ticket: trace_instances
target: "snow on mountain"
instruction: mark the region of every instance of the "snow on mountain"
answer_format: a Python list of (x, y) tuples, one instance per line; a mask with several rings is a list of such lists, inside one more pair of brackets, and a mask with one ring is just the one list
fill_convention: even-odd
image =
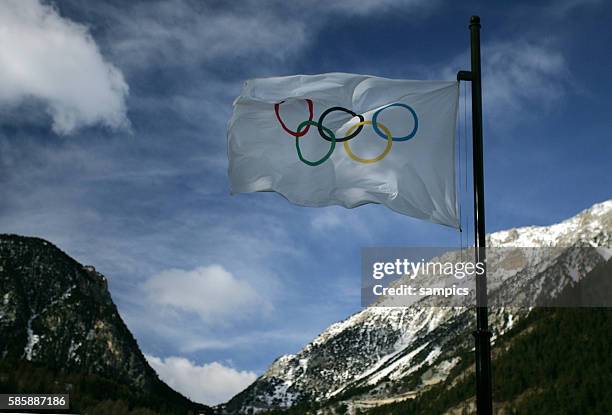
[[(373, 402), (394, 396), (413, 397), (429, 386), (445, 379), (450, 371), (460, 360), (460, 352), (472, 349), (473, 310), (466, 308), (422, 307), (418, 304), (408, 307), (369, 307), (343, 321), (333, 324), (297, 353), (280, 357), (253, 384), (219, 408), (227, 413), (257, 412), (273, 408), (288, 408), (302, 403), (323, 402), (332, 399), (339, 399), (357, 407), (360, 402)], [(598, 247), (594, 256), (571, 254), (561, 249), (522, 251), (522, 257), (511, 256), (502, 250), (497, 251), (487, 260), (497, 268), (496, 279), (490, 283), (490, 295), (516, 299), (525, 298), (543, 300), (551, 299), (565, 288), (579, 280), (596, 265), (609, 259), (612, 253), (612, 199), (595, 205), (571, 218), (552, 226), (532, 226), (497, 232), (488, 236), (488, 246), (504, 248), (517, 247)], [(490, 318), (494, 339), (504, 333), (529, 312), (529, 308), (502, 307), (491, 310)]]

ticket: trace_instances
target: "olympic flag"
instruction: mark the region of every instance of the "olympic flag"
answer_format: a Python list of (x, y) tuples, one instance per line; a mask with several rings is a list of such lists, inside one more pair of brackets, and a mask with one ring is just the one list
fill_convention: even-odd
[(228, 126), (229, 175), (232, 193), (264, 191), (276, 191), (295, 204), (314, 207), (337, 205), (351, 208), (370, 203), (382, 204), (402, 214), (458, 228), (455, 186), (455, 137), (459, 90), (458, 82), (397, 80), (361, 75), (331, 73), (318, 75), (302, 75), (251, 80), (246, 82), (241, 94), (234, 102), (234, 112)]

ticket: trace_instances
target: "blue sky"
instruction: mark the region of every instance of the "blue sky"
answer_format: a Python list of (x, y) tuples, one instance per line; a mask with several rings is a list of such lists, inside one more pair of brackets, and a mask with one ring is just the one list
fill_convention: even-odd
[[(155, 368), (178, 389), (204, 403), (220, 403), (249, 383), (279, 355), (295, 352), (331, 323), (359, 310), (360, 247), (383, 245), (458, 246), (459, 234), (451, 229), (401, 216), (380, 206), (313, 209), (293, 206), (274, 193), (229, 196), (225, 128), (244, 80), (256, 77), (340, 71), (410, 79), (454, 79), (457, 70), (468, 69), (469, 15), (480, 14), (482, 21), (487, 227), (491, 231), (526, 225), (555, 223), (611, 196), (612, 120), (610, 116), (612, 5), (597, 1), (521, 2), (452, 2), (416, 0), (349, 1), (137, 2), (26, 1), (9, 2), (0, 12), (0, 22), (8, 28), (0, 47), (0, 231), (45, 237), (83, 263), (92, 264), (109, 278), (111, 292), (126, 322)], [(469, 196), (463, 209), (469, 211)]]

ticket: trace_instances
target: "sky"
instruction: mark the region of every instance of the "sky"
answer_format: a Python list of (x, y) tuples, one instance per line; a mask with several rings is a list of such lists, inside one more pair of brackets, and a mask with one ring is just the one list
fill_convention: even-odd
[[(612, 122), (611, 116), (612, 66), (612, 4), (601, 1), (486, 2), (425, 0), (339, 1), (132, 1), (72, 1), (6, 0), (0, 12), (0, 232), (44, 237), (84, 264), (92, 264), (108, 278), (112, 297), (151, 365), (170, 385), (195, 400), (210, 404), (222, 403), (251, 383), (276, 357), (298, 351), (329, 325), (360, 310), (360, 249), (369, 246), (458, 246), (474, 238), (468, 220), (471, 196), (462, 188), (464, 232), (406, 217), (374, 204), (351, 210), (335, 207), (313, 209), (294, 206), (275, 193), (229, 195), (225, 128), (245, 79), (282, 75), (345, 72), (409, 79), (455, 79), (456, 71), (469, 69), (469, 15), (478, 14), (482, 20), (486, 224), (489, 232), (521, 226), (553, 224), (611, 196)], [(464, 112), (465, 85), (461, 86), (459, 131), (460, 152), (469, 151), (469, 109)]]

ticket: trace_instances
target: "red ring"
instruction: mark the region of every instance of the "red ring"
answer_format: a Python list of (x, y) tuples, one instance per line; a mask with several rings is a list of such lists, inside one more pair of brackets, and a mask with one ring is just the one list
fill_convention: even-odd
[[(310, 123), (302, 132), (295, 132), (288, 129), (280, 117), (279, 112), (280, 104), (286, 101), (280, 101), (282, 102), (274, 104), (275, 114), (283, 129), (289, 134), (295, 137), (299, 137), (303, 136), (308, 133), (310, 127)], [(313, 102), (309, 99), (305, 99), (308, 105), (309, 117), (308, 121), (313, 121)]]

